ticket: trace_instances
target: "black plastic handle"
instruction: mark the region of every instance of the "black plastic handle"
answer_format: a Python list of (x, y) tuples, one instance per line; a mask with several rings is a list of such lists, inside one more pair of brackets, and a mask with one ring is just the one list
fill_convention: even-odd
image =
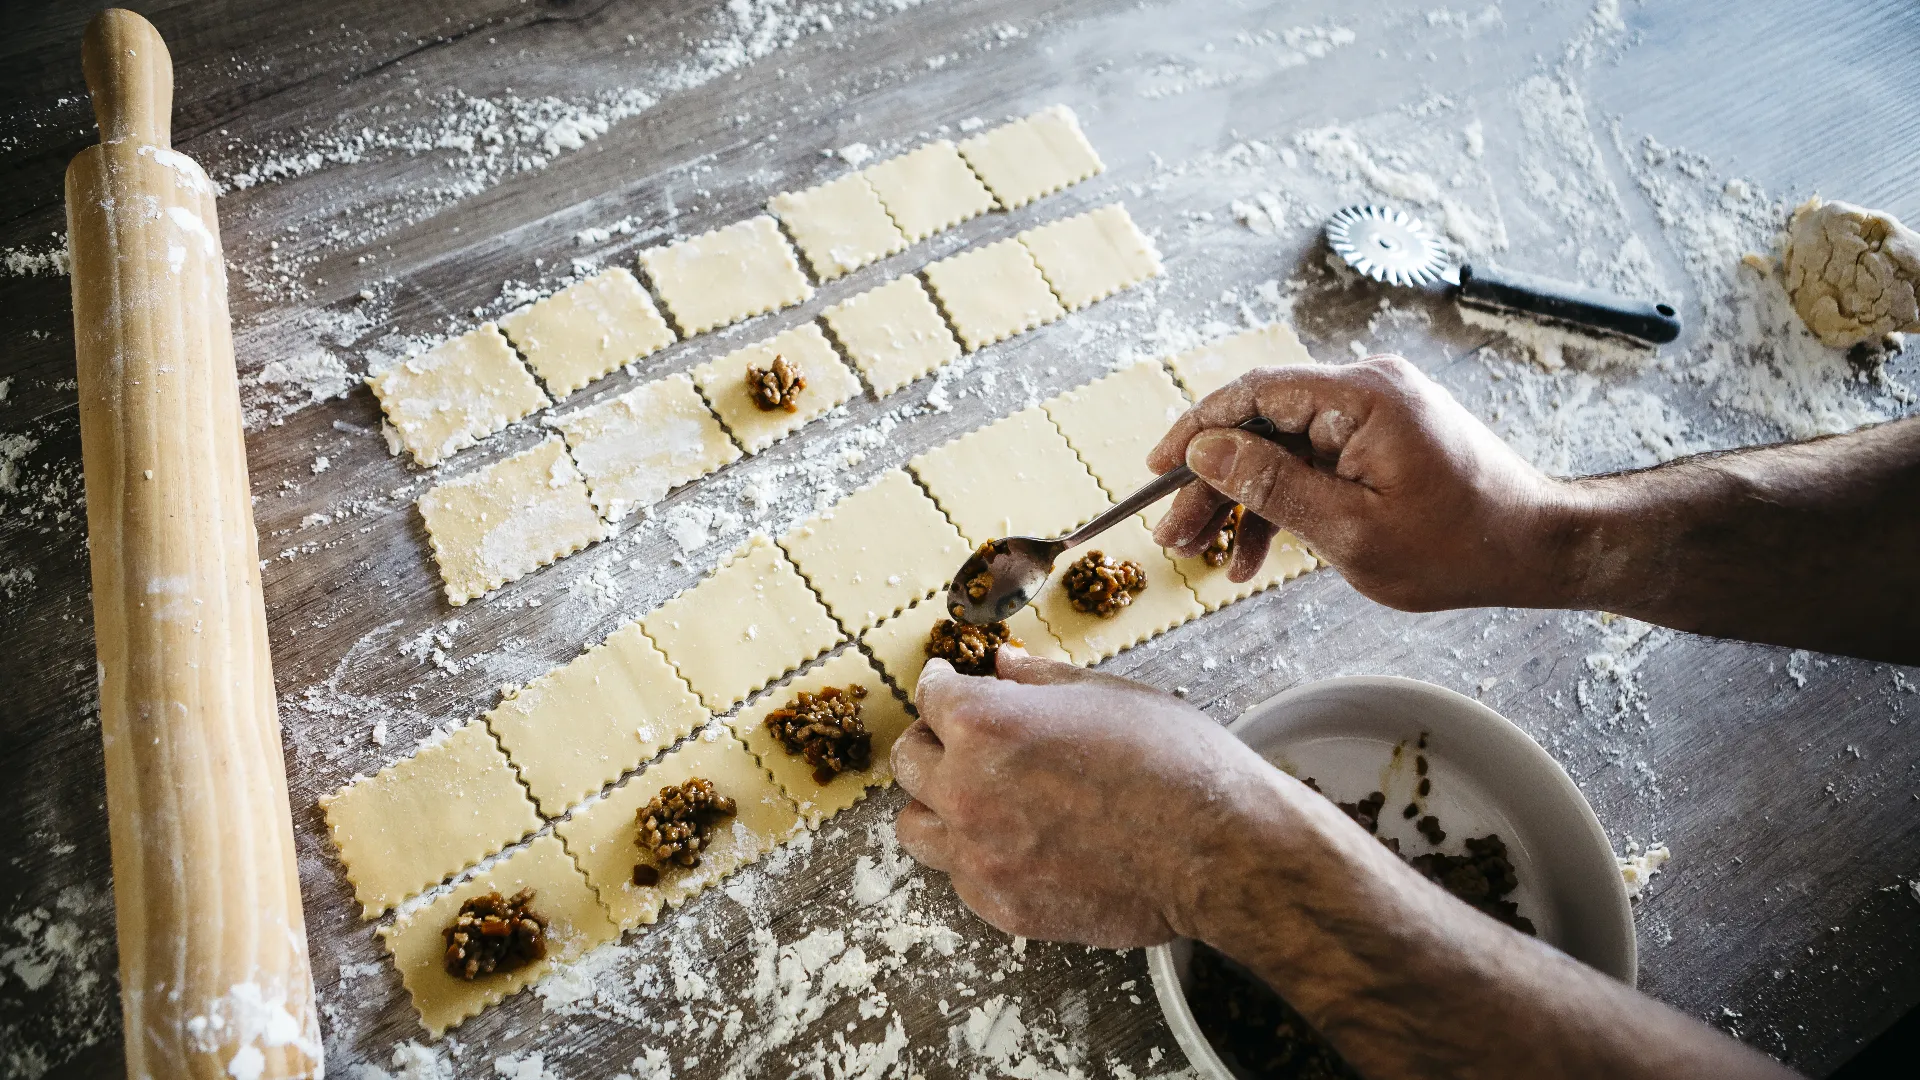
[(1677, 339), (1683, 327), (1674, 307), (1668, 303), (1636, 300), (1577, 285), (1505, 269), (1478, 269), (1464, 264), (1460, 269), (1459, 301), (1501, 311), (1515, 311), (1612, 335), (1621, 336), (1658, 345)]

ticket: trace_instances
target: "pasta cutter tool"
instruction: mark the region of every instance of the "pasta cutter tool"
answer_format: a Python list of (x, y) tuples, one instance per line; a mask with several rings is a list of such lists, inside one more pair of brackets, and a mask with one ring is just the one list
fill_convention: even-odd
[(1638, 300), (1574, 284), (1509, 270), (1453, 264), (1445, 248), (1426, 223), (1398, 208), (1369, 204), (1342, 208), (1327, 221), (1324, 232), (1331, 248), (1352, 268), (1375, 281), (1416, 288), (1443, 287), (1460, 304), (1501, 315), (1527, 317), (1558, 327), (1620, 340), (1644, 348), (1675, 341), (1682, 328), (1674, 306), (1664, 302)]

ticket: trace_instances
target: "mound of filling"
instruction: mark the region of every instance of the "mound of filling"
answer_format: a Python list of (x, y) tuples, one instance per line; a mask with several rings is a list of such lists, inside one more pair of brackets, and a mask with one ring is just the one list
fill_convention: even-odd
[(925, 647), (925, 654), (930, 658), (944, 658), (961, 674), (976, 676), (990, 676), (995, 674), (995, 660), (998, 647), (1003, 644), (1024, 648), (1024, 642), (1013, 635), (1005, 622), (997, 622), (976, 626), (945, 619), (935, 624)]
[(814, 781), (824, 786), (844, 771), (866, 771), (871, 766), (871, 736), (861, 719), (860, 704), (868, 692), (864, 686), (852, 685), (845, 687), (825, 687), (817, 694), (803, 691), (786, 706), (769, 714), (764, 722), (789, 753), (802, 756), (812, 768)]
[(504, 900), (496, 890), (468, 899), (444, 933), (447, 947), (443, 964), (450, 975), (469, 981), (498, 972), (510, 972), (545, 958), (547, 918), (530, 908), (536, 892), (529, 887)]
[(745, 375), (750, 395), (757, 407), (764, 411), (783, 410), (792, 412), (797, 410), (797, 397), (806, 387), (806, 378), (781, 355), (776, 353), (771, 364), (765, 368), (749, 365)]
[(694, 777), (678, 785), (667, 785), (638, 812), (638, 845), (654, 862), (637, 864), (633, 878), (635, 885), (657, 885), (661, 865), (670, 864), (685, 868), (698, 867), (702, 852), (708, 846), (711, 829), (718, 822), (737, 813), (734, 800), (719, 793), (708, 779)]
[(1073, 606), (1077, 610), (1104, 618), (1112, 617), (1132, 602), (1135, 596), (1148, 586), (1144, 569), (1136, 562), (1111, 559), (1102, 552), (1094, 549), (1075, 561), (1064, 572), (1062, 583)]
[(1226, 565), (1232, 557), (1245, 508), (1235, 504), (1219, 530), (1202, 553), (1202, 557), (1208, 566), (1217, 568)]

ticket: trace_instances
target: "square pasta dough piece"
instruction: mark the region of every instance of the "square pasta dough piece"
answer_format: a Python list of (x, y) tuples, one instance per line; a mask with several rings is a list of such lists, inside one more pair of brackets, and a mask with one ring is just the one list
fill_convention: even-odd
[(808, 300), (813, 292), (772, 217), (763, 215), (662, 247), (641, 251), (640, 261), (683, 334), (690, 336)]
[(1302, 541), (1289, 532), (1281, 531), (1274, 537), (1264, 564), (1252, 579), (1244, 583), (1234, 583), (1228, 579), (1228, 566), (1209, 566), (1203, 557), (1178, 558), (1174, 561), (1182, 576), (1207, 610), (1212, 611), (1281, 584), (1316, 568), (1318, 563)]
[(784, 223), (821, 281), (828, 281), (904, 249), (908, 242), (865, 177), (857, 173), (800, 192), (775, 195), (768, 207)]
[(639, 386), (621, 395), (551, 421), (565, 437), (579, 469), (591, 491), (594, 507), (609, 521), (619, 522), (635, 510), (653, 505), (674, 488), (708, 474), (743, 456), (686, 374), (675, 374)]
[[(558, 840), (550, 835), (540, 837), (429, 904), (398, 919), (378, 932), (401, 976), (424, 1029), (436, 1040), (450, 1029), (618, 936), (619, 932), (587, 880)], [(466, 901), (491, 891), (509, 898), (524, 888), (535, 889), (531, 908), (548, 919), (548, 956), (521, 969), (464, 980), (445, 971), (445, 931)]]
[(885, 396), (961, 356), (961, 348), (918, 278), (908, 274), (828, 308), (821, 315), (878, 396)]
[(1140, 232), (1122, 205), (1116, 203), (1019, 233), (1016, 238), (1030, 250), (1041, 272), (1068, 311), (1077, 310), (1165, 272), (1152, 241)]
[(635, 277), (625, 269), (616, 266), (502, 318), (501, 327), (554, 395), (562, 398), (602, 377), (618, 367), (654, 353), (676, 339)]
[[(793, 837), (802, 827), (794, 806), (750, 753), (721, 724), (708, 727), (657, 762), (558, 824), (555, 829), (621, 929), (655, 922), (666, 905), (679, 906)], [(715, 827), (697, 868), (661, 867), (660, 882), (651, 886), (634, 885), (632, 873), (643, 857), (638, 845), (638, 814), (664, 787), (678, 785), (696, 776), (711, 781), (719, 793), (736, 801), (736, 817)]]
[(764, 536), (756, 535), (712, 574), (640, 620), (641, 627), (713, 713), (724, 713), (759, 689), (819, 655), (842, 640), (841, 631), (779, 547)]
[(368, 380), (400, 442), (420, 465), (429, 467), (549, 404), (547, 397), (494, 324), (485, 322), (481, 327), (396, 363)]
[[(816, 323), (808, 322), (761, 342), (750, 345), (697, 367), (692, 373), (693, 381), (737, 442), (746, 452), (755, 454), (861, 393), (858, 377), (842, 361)], [(749, 391), (747, 372), (750, 367), (769, 369), (778, 355), (799, 370), (806, 384), (793, 401), (794, 409), (761, 409)]]
[[(889, 758), (894, 743), (912, 721), (907, 709), (872, 663), (857, 649), (849, 648), (775, 687), (727, 721), (735, 736), (743, 742), (796, 805), (809, 827), (817, 828), (821, 822), (865, 798), (869, 788), (886, 786), (893, 781)], [(871, 766), (865, 771), (839, 773), (824, 785), (818, 783), (804, 757), (788, 750), (766, 725), (766, 716), (793, 703), (800, 692), (818, 693), (828, 687), (845, 688), (858, 685), (867, 691), (860, 708), (861, 720), (871, 736)]]
[[(944, 592), (919, 603), (867, 632), (861, 639), (861, 645), (871, 653), (894, 685), (911, 699), (928, 658), (925, 650), (934, 626), (945, 617)], [(1072, 659), (1029, 605), (1007, 620), (1008, 629), (1030, 654), (1069, 663)]]
[(1012, 534), (1048, 538), (1063, 535), (1109, 507), (1109, 498), (1040, 407), (1031, 407), (921, 454), (907, 463), (972, 547)]
[(1065, 313), (1026, 247), (1015, 240), (1005, 240), (966, 251), (927, 266), (923, 271), (969, 352), (1060, 319)]
[(418, 502), (450, 604), (457, 607), (607, 536), (607, 528), (596, 513), (585, 484), (566, 453), (562, 439), (555, 435), (530, 449), (429, 490)]
[(863, 170), (861, 174), (870, 183), (890, 215), (909, 242), (916, 242), (993, 209), (993, 197), (950, 141), (942, 139)]
[(972, 549), (939, 508), (903, 470), (893, 468), (866, 487), (848, 495), (823, 514), (802, 523), (779, 541), (843, 627), (856, 634), (940, 589)]
[(1081, 131), (1074, 113), (1064, 105), (1057, 105), (961, 142), (958, 149), (1005, 208), (1013, 209), (1102, 172), (1104, 165)]
[(1093, 664), (1204, 614), (1205, 610), (1167, 553), (1155, 543), (1144, 522), (1137, 515), (1067, 556), (1073, 560), (1097, 550), (1112, 558), (1137, 562), (1146, 573), (1147, 585), (1130, 604), (1109, 618), (1074, 610), (1063, 585), (1067, 566), (1062, 564), (1034, 603), (1039, 615), (1077, 664)]
[(1277, 322), (1239, 333), (1177, 355), (1168, 362), (1174, 374), (1196, 402), (1256, 368), (1314, 362), (1290, 326)]
[[(1146, 466), (1146, 455), (1189, 406), (1185, 398), (1160, 363), (1144, 360), (1043, 402), (1041, 406), (1110, 496), (1117, 501), (1153, 479), (1156, 475)], [(1172, 500), (1161, 500), (1145, 512), (1150, 523), (1155, 523)]]
[(487, 714), (486, 720), (545, 816), (555, 817), (573, 804), (593, 794), (707, 722), (710, 715), (636, 623), (629, 623), (592, 649), (526, 685)]
[(365, 918), (370, 918), (517, 841), (540, 827), (540, 819), (508, 760), (483, 722), (465, 725), (368, 778), (361, 778), (318, 801)]

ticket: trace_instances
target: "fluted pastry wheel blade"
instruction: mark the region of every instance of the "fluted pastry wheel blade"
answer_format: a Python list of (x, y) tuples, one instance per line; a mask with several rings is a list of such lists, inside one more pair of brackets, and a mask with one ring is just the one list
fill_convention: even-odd
[(1324, 228), (1330, 247), (1355, 270), (1375, 280), (1404, 286), (1429, 285), (1444, 280), (1450, 267), (1446, 252), (1424, 222), (1396, 208), (1363, 205), (1344, 208), (1331, 217)]

